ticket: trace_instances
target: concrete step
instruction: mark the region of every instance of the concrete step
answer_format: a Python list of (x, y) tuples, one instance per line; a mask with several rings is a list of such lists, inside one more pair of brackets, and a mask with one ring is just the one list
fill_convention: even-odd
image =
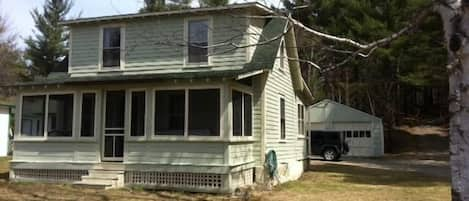
[(113, 179), (101, 178), (88, 177), (90, 178), (82, 178), (82, 180), (81, 182), (85, 184), (98, 185), (106, 185), (117, 186), (117, 178)]
[(124, 174), (124, 171), (116, 170), (102, 170), (90, 169), (92, 170), (88, 170), (89, 175), (115, 175), (115, 176)]
[(100, 179), (106, 179), (117, 180), (118, 178), (118, 176), (114, 174), (88, 174), (90, 175), (85, 175), (81, 177), (83, 181), (84, 180), (89, 179), (95, 179), (93, 178)]
[(108, 189), (113, 188), (112, 185), (93, 184), (88, 183), (81, 181), (77, 181), (79, 182), (74, 182), (72, 185), (72, 186), (82, 188), (101, 189), (99, 190), (104, 189)]

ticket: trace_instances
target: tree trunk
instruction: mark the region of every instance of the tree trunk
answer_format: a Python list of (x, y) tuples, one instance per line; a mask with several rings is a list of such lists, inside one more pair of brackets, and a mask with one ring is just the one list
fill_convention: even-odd
[[(449, 48), (450, 46), (449, 55), (450, 62), (449, 69), (449, 111), (451, 115), (449, 135), (450, 135), (450, 154), (452, 198), (453, 201), (469, 201), (469, 109), (469, 44), (466, 42), (459, 42), (461, 47), (456, 50), (453, 45), (454, 40), (451, 40), (452, 36), (457, 32), (469, 33), (469, 10), (461, 8), (461, 0), (454, 1), (452, 0), (446, 0), (447, 4), (454, 8), (454, 10), (440, 4), (437, 9), (442, 18), (445, 32), (445, 37)], [(462, 17), (460, 23), (453, 19), (458, 15)]]

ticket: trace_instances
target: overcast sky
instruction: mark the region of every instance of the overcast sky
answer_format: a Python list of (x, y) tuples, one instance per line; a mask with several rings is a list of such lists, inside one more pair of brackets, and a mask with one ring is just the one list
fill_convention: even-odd
[[(33, 33), (34, 23), (30, 13), (34, 8), (38, 8), (42, 9), (42, 6), (45, 0), (0, 0), (0, 15), (1, 15), (7, 18), (8, 24), (11, 32), (17, 33), (19, 36), (17, 42), (20, 48), (24, 48), (24, 44), (23, 40)], [(74, 5), (68, 17), (76, 17), (81, 13), (80, 17), (91, 17), (111, 15), (119, 14), (134, 13), (143, 6), (143, 0), (74, 0)], [(230, 2), (238, 2), (240, 3), (248, 1), (256, 1), (254, 0), (230, 0)], [(273, 3), (278, 4), (279, 0), (266, 0), (269, 4)], [(197, 5), (197, 0), (193, 0), (193, 6)], [(266, 2), (262, 0), (261, 2)]]

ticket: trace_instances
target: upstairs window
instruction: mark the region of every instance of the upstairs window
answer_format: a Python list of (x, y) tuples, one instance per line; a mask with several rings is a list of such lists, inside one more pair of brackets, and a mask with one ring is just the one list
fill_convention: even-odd
[(233, 128), (232, 133), (233, 131), (233, 136), (252, 136), (252, 96), (248, 94), (233, 90), (232, 93), (232, 104), (233, 116), (232, 120)]
[(208, 32), (209, 34), (208, 20), (193, 20), (188, 22), (188, 63), (204, 63), (208, 62)]
[(109, 28), (104, 28), (103, 31), (103, 43), (102, 62), (102, 66), (105, 68), (119, 67), (121, 58), (120, 59), (121, 50), (120, 52), (121, 46), (121, 28), (119, 27), (111, 27)]

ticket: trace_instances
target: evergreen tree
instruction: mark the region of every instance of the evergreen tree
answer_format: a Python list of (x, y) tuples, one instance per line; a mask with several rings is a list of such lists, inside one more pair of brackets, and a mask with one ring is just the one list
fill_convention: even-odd
[(230, 0), (199, 0), (200, 7), (209, 7), (224, 6), (228, 5), (229, 1)]
[(170, 1), (162, 0), (144, 0), (144, 5), (139, 11), (140, 13), (153, 12), (165, 11), (172, 10), (177, 10), (190, 8), (191, 0), (168, 0)]
[[(437, 88), (444, 91), (447, 86), (447, 76), (443, 67), (447, 60), (443, 40), (443, 33), (439, 16), (435, 13), (418, 29), (412, 30), (412, 34), (402, 36), (397, 40), (383, 48), (379, 48), (368, 58), (357, 57), (345, 65), (330, 72), (321, 74), (322, 79), (312, 79), (312, 85), (318, 85), (318, 80), (320, 80), (327, 97), (373, 113), (374, 110), (383, 112), (376, 114), (386, 118), (387, 122), (394, 123), (402, 109), (406, 109), (405, 103), (414, 101), (405, 99), (415, 97), (415, 93), (420, 90)], [(409, 17), (418, 9), (427, 5), (429, 1), (397, 0), (380, 1), (358, 0), (320, 0), (310, 1), (297, 0), (285, 2), (285, 7), (292, 12), (292, 16), (306, 25), (327, 33), (338, 36), (356, 39), (363, 43), (371, 42), (389, 35), (404, 27), (409, 21)], [(344, 45), (320, 39), (301, 41), (300, 54), (304, 59), (319, 61), (320, 66), (327, 67), (331, 64), (337, 64), (351, 56), (331, 50), (343, 50), (352, 49)], [(419, 107), (412, 105), (407, 110), (412, 110)], [(293, 9), (294, 7), (305, 6), (300, 9)], [(375, 102), (370, 104), (370, 97)], [(407, 112), (418, 113), (417, 111), (405, 111)], [(446, 110), (443, 103), (442, 111)], [(373, 109), (371, 105), (378, 108)], [(431, 111), (438, 111), (433, 108)]]
[(66, 71), (68, 63), (68, 53), (67, 46), (68, 34), (63, 26), (58, 22), (63, 21), (70, 10), (72, 6), (71, 0), (46, 0), (41, 13), (38, 9), (34, 9), (31, 13), (35, 23), (35, 26), (38, 31), (33, 37), (29, 37), (25, 42), (27, 46), (26, 51), (26, 58), (31, 61), (31, 65), (34, 73), (39, 75), (46, 76), (53, 71)]

